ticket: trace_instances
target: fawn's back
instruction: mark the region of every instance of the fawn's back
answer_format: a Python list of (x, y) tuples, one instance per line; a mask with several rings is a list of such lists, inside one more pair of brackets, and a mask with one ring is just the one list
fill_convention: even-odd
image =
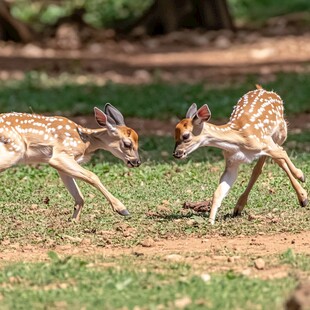
[(230, 128), (238, 131), (251, 140), (251, 138), (255, 142), (263, 142), (269, 137), (273, 137), (277, 143), (282, 144), (286, 138), (286, 124), (283, 113), (283, 102), (279, 95), (271, 91), (267, 91), (257, 86), (258, 89), (249, 92), (240, 98), (232, 113), (228, 124)]
[(14, 113), (0, 114), (0, 134), (1, 140), (0, 149), (2, 154), (8, 152), (13, 155), (19, 155), (21, 161), (25, 163), (34, 162), (46, 162), (52, 155), (54, 151), (61, 151), (69, 154), (74, 157), (83, 154), (85, 146), (81, 137), (81, 132), (89, 130), (78, 125), (72, 121), (64, 117), (48, 117), (34, 114), (18, 113)]

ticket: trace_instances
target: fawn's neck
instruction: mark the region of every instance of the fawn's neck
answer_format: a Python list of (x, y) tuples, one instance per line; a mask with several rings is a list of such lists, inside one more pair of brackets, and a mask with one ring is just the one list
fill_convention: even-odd
[(87, 128), (79, 127), (79, 133), (81, 138), (85, 144), (86, 148), (84, 153), (90, 154), (94, 152), (99, 149), (109, 150), (108, 149), (111, 142), (111, 141), (110, 137), (106, 128), (92, 129)]
[(245, 143), (245, 140), (241, 134), (237, 131), (231, 128), (229, 124), (221, 125), (217, 125), (208, 123), (204, 123), (202, 134), (204, 135), (205, 139), (203, 143), (204, 146), (212, 146), (231, 152), (236, 151), (240, 146)]

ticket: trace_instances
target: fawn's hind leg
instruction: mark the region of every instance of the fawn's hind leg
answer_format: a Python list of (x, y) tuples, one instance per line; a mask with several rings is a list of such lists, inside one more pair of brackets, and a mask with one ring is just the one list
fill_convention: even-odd
[(286, 173), (289, 178), (292, 185), (297, 195), (298, 199), (299, 202), (302, 207), (305, 207), (308, 203), (307, 193), (304, 189), (297, 181), (291, 172), (291, 170), (284, 159), (278, 159), (274, 158), (274, 160)]
[(8, 143), (5, 143), (5, 144), (0, 140), (0, 172), (2, 172), (7, 169), (15, 165), (22, 159), (23, 155), (24, 154), (20, 151), (16, 151), (9, 146)]
[[(296, 168), (284, 149), (273, 141), (271, 138), (268, 142), (268, 147), (264, 150), (268, 156), (270, 156), (286, 173), (289, 178), (292, 185), (297, 195), (299, 202), (302, 207), (306, 206), (308, 202), (307, 193), (297, 181), (305, 182), (305, 178), (303, 173), (300, 169)], [(281, 143), (282, 141), (278, 141)]]
[(272, 140), (270, 141), (272, 146), (272, 149), (267, 151), (271, 157), (279, 159), (280, 158), (284, 159), (287, 165), (287, 166), (291, 173), (294, 177), (302, 182), (305, 182), (305, 178), (303, 173), (300, 169), (296, 168), (285, 151), (285, 150), (282, 149), (281, 145), (286, 141), (287, 137), (287, 125), (285, 121), (283, 121), (279, 128), (279, 130), (272, 136)]

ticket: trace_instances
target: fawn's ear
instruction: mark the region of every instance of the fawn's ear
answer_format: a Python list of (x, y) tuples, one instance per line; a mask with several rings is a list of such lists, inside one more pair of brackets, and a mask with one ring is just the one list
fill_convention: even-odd
[(197, 107), (196, 103), (193, 103), (189, 108), (186, 114), (186, 118), (193, 118), (195, 115), (197, 111)]
[(124, 117), (123, 116), (119, 110), (114, 107), (114, 106), (109, 103), (107, 103), (104, 108), (104, 110), (106, 114), (107, 115), (115, 121), (116, 125), (125, 125)]
[(116, 129), (114, 120), (112, 119), (102, 111), (99, 108), (95, 107), (94, 106), (94, 111), (96, 120), (98, 124), (102, 127), (108, 127), (106, 128), (110, 131), (115, 131)]
[(193, 122), (196, 124), (201, 124), (203, 122), (208, 122), (211, 117), (211, 112), (209, 108), (205, 103), (199, 110), (198, 108), (198, 110), (193, 118)]

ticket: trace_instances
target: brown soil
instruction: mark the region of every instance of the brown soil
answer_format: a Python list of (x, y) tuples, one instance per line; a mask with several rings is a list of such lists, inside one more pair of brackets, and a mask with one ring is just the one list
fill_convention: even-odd
[[(220, 236), (209, 238), (199, 238), (189, 237), (185, 239), (181, 239), (153, 241), (146, 246), (141, 245), (130, 248), (106, 247), (98, 247), (87, 244), (83, 244), (83, 240), (79, 245), (68, 244), (51, 248), (38, 247), (30, 245), (20, 246), (13, 246), (5, 250), (0, 254), (0, 258), (3, 264), (14, 262), (26, 262), (49, 261), (48, 252), (52, 250), (63, 256), (71, 255), (81, 257), (95, 258), (97, 256), (102, 256), (108, 258), (117, 258), (118, 256), (127, 255), (149, 259), (160, 258), (166, 260), (187, 262), (199, 270), (206, 268), (208, 272), (234, 270), (242, 273), (246, 275), (257, 276), (268, 279), (273, 278), (284, 277), (288, 275), (289, 266), (281, 265), (274, 261), (274, 255), (278, 255), (290, 248), (296, 253), (302, 253), (310, 255), (310, 232), (302, 232), (295, 234), (290, 234), (286, 233), (273, 235), (241, 236), (233, 238)], [(255, 259), (261, 257), (267, 262), (266, 267), (262, 270), (258, 270), (254, 267)]]
[(134, 42), (125, 40), (118, 42), (107, 40), (103, 42), (92, 42), (78, 50), (64, 50), (40, 44), (30, 44), (23, 46), (12, 44), (0, 44), (0, 79), (12, 76), (20, 77), (27, 70), (43, 70), (56, 73), (67, 71), (82, 75), (89, 74), (97, 76), (98, 80), (103, 83), (109, 80), (118, 83), (147, 83), (159, 78), (163, 81), (174, 82), (197, 82), (203, 79), (212, 82), (238, 81), (243, 79), (245, 74), (251, 73), (261, 75), (258, 82), (263, 83), (268, 80), (273, 79), (276, 72), (309, 72), (310, 52), (310, 33), (305, 33), (298, 36), (291, 35), (275, 37), (265, 37), (257, 33), (241, 33), (236, 37), (232, 39), (229, 33), (220, 34), (216, 39), (211, 40), (206, 34), (188, 33), (178, 33), (168, 36)]
[(0, 255), (1, 260), (16, 261), (25, 261), (42, 260), (47, 259), (47, 252), (51, 250), (55, 251), (60, 254), (67, 255), (73, 255), (92, 256), (96, 255), (113, 256), (138, 253), (146, 255), (158, 255), (162, 256), (173, 253), (183, 254), (194, 253), (199, 254), (208, 252), (213, 254), (221, 251), (232, 252), (237, 252), (244, 255), (262, 256), (275, 254), (283, 252), (289, 248), (293, 249), (297, 253), (303, 253), (310, 254), (310, 232), (301, 232), (296, 234), (284, 233), (272, 235), (243, 236), (235, 237), (226, 237), (218, 236), (210, 238), (205, 238), (189, 237), (185, 239), (162, 240), (153, 242), (151, 246), (146, 246), (140, 245), (130, 248), (108, 247), (97, 247), (86, 244), (75, 245), (69, 244), (47, 249), (47, 248), (28, 245), (11, 250), (4, 250)]

